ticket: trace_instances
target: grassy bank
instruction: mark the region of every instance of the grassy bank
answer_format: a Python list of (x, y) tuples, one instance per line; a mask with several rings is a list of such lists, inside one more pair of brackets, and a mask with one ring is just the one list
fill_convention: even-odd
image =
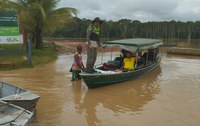
[[(10, 70), (22, 68), (28, 68), (31, 66), (29, 66), (28, 62), (27, 53), (23, 47), (20, 47), (23, 45), (1, 45), (1, 52), (2, 50), (0, 57), (0, 70)], [(59, 53), (55, 51), (50, 43), (44, 43), (44, 45), (43, 49), (39, 50), (36, 50), (33, 46), (32, 49), (32, 66), (30, 67), (35, 67), (38, 66), (43, 65), (56, 60), (58, 54)], [(56, 46), (57, 49), (61, 48), (60, 46)]]

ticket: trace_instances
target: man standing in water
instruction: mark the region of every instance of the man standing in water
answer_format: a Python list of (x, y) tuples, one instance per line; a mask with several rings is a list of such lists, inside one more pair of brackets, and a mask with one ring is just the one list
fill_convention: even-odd
[(89, 73), (95, 72), (94, 67), (95, 61), (96, 63), (97, 51), (97, 47), (100, 47), (101, 46), (99, 37), (100, 35), (100, 27), (102, 23), (103, 22), (99, 19), (101, 18), (96, 17), (92, 22), (87, 29), (86, 40), (87, 40), (86, 44), (87, 43), (86, 49), (87, 47), (87, 55), (86, 68), (85, 72), (91, 72)]

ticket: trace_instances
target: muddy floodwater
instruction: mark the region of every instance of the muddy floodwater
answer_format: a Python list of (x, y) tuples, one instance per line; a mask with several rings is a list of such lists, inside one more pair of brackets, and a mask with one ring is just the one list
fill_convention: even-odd
[[(103, 87), (94, 89), (88, 89), (82, 80), (79, 81), (71, 82), (71, 74), (68, 72), (74, 55), (68, 55), (62, 54), (55, 62), (42, 66), (30, 69), (25, 69), (9, 71), (0, 71), (0, 80), (24, 88), (40, 95), (41, 97), (38, 103), (37, 110), (37, 122), (30, 125), (33, 126), (200, 126), (200, 58), (194, 57), (166, 56), (162, 55), (162, 60), (160, 66), (154, 70), (135, 80), (132, 80), (125, 82)], [(109, 58), (105, 54), (104, 57)]]

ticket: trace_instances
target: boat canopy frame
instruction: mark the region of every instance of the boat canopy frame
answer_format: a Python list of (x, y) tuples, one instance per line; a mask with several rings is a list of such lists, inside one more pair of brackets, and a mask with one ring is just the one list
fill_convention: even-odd
[(163, 45), (163, 41), (158, 39), (151, 39), (137, 38), (133, 38), (131, 39), (125, 39), (119, 40), (107, 41), (103, 43), (103, 46), (118, 46), (123, 49), (127, 50), (131, 52), (142, 51), (150, 49), (154, 49), (162, 45)]

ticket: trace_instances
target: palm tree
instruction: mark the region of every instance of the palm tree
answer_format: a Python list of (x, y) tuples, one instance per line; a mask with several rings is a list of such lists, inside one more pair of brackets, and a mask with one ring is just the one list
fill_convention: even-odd
[(26, 39), (26, 32), (30, 33), (32, 40), (35, 44), (35, 48), (37, 49), (41, 49), (43, 44), (43, 37), (44, 33), (49, 34), (53, 32), (56, 29), (64, 26), (64, 24), (69, 22), (72, 21), (74, 15), (76, 15), (77, 11), (75, 8), (66, 7), (62, 8), (56, 8), (57, 3), (61, 0), (18, 0), (14, 2), (10, 0), (2, 0), (0, 3), (0, 10), (17, 11), (19, 16), (20, 24), (20, 28), (22, 29), (24, 38)]

